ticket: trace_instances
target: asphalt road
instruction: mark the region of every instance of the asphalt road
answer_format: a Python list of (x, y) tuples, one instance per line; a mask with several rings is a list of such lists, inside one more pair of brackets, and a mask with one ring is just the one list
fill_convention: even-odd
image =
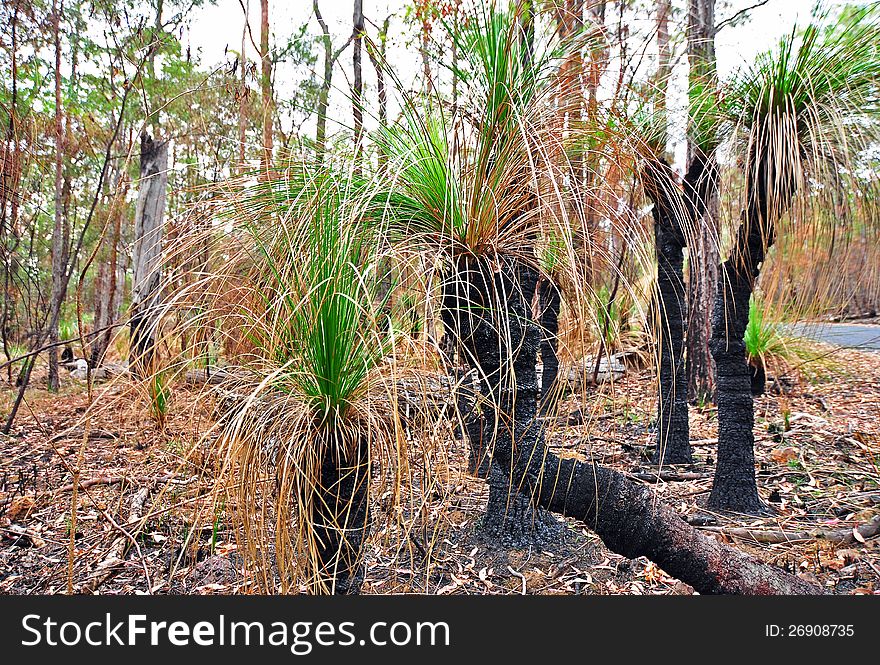
[(786, 326), (792, 335), (811, 339), (847, 348), (880, 352), (880, 325), (869, 324), (821, 323), (799, 323)]

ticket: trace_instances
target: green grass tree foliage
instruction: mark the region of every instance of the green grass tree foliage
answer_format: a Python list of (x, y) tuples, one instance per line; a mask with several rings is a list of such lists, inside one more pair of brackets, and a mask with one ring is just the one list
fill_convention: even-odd
[[(381, 250), (386, 235), (372, 216), (372, 200), (354, 187), (350, 174), (294, 168), (261, 184), (233, 188), (212, 207), (220, 224), (207, 230), (212, 246), (211, 272), (178, 292), (167, 307), (189, 306), (193, 297), (201, 305), (190, 326), (211, 325), (220, 332), (238, 367), (226, 370), (234, 377), (223, 393), (220, 450), (231, 497), (242, 531), (247, 559), (269, 589), (277, 571), (284, 592), (304, 587), (315, 593), (357, 593), (363, 578), (362, 551), (370, 520), (369, 498), (375, 458), (397, 460), (398, 427), (390, 384), (382, 373), (383, 359), (392, 350), (393, 334), (383, 316), (385, 301), (378, 296), (383, 280)], [(205, 241), (202, 235), (194, 240), (200, 247)]]
[[(559, 177), (548, 157), (553, 139), (550, 128), (553, 75), (572, 44), (549, 42), (536, 45), (529, 40), (519, 9), (503, 9), (491, 3), (470, 11), (460, 30), (451, 34), (461, 55), (461, 65), (454, 73), (462, 84), (458, 116), (449, 116), (439, 104), (425, 111), (417, 99), (406, 102), (402, 121), (380, 133), (382, 152), (388, 156), (393, 185), (389, 200), (397, 228), (408, 244), (441, 257), (445, 268), (442, 279), (444, 323), (462, 351), (466, 362), (479, 374), (480, 396), (478, 410), (468, 428), (474, 467), (483, 467), (489, 476), (490, 500), (483, 527), (504, 538), (521, 539), (536, 527), (538, 531), (556, 526), (549, 516), (537, 514), (519, 495), (509, 476), (497, 464), (483, 465), (479, 462), (491, 456), (497, 438), (516, 438), (524, 423), (510, 425), (503, 416), (516, 389), (513, 376), (503, 376), (498, 362), (487, 365), (481, 355), (489, 345), (504, 356), (515, 349), (499, 347), (498, 342), (518, 315), (507, 310), (509, 294), (498, 291), (493, 274), (510, 270), (526, 279), (529, 303), (536, 288), (539, 262), (535, 251), (540, 237), (541, 211), (550, 207), (554, 194), (544, 191)], [(559, 225), (557, 235), (572, 237), (572, 228)], [(570, 240), (558, 243), (560, 251), (573, 246)]]

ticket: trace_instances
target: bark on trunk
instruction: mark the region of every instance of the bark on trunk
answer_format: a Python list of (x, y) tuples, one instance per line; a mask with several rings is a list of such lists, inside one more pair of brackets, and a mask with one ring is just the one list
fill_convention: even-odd
[[(62, 192), (63, 186), (62, 182), (64, 141), (61, 84), (61, 46), (60, 17), (63, 7), (63, 0), (60, 7), (54, 2), (52, 7), (55, 54), (55, 179), (54, 224), (52, 239), (52, 287), (50, 299), (48, 338), (50, 345), (58, 342), (59, 324), (65, 289), (64, 276), (66, 265), (64, 258), (65, 243), (63, 229)], [(58, 347), (54, 346), (49, 350), (48, 385), (49, 391), (57, 391), (59, 387), (58, 360)]]
[(157, 311), (160, 300), (162, 236), (167, 179), (167, 143), (155, 141), (146, 133), (141, 136), (140, 185), (135, 215), (135, 238), (132, 256), (133, 272), (129, 359), (132, 372), (142, 378), (151, 371), (154, 357)]
[(271, 166), (273, 150), (273, 108), (271, 74), (272, 65), (269, 52), (269, 13), (268, 0), (261, 0), (261, 31), (260, 46), (261, 68), (262, 116), (262, 141), (263, 145), (262, 158), (262, 173), (267, 175)]
[(659, 391), (656, 446), (652, 461), (656, 464), (687, 464), (692, 462), (692, 452), (689, 440), (689, 423), (686, 374), (684, 351), (685, 299), (683, 276), (683, 238), (663, 217), (655, 204), (655, 240), (658, 269), (658, 307), (660, 318), (658, 337), (660, 355), (659, 372)]
[(751, 373), (747, 358), (744, 337), (748, 321), (749, 302), (767, 245), (758, 223), (749, 224), (744, 217), (728, 260), (723, 263), (720, 269), (712, 322), (712, 334), (710, 345), (716, 368), (716, 398), (718, 409), (718, 457), (712, 490), (708, 502), (709, 508), (751, 514), (760, 514), (766, 510), (758, 494), (755, 473), (754, 438), (754, 408), (751, 387)]
[(496, 401), (501, 422), (494, 443), (494, 458), (516, 484), (539, 505), (558, 513), (578, 519), (597, 533), (612, 551), (630, 558), (646, 556), (666, 572), (689, 584), (702, 594), (818, 594), (823, 590), (795, 576), (728, 546), (694, 529), (673, 510), (661, 504), (650, 490), (625, 478), (622, 474), (596, 465), (558, 457), (547, 451), (543, 430), (536, 416), (537, 385), (535, 363), (541, 332), (531, 319), (529, 303), (517, 285), (529, 282), (528, 270), (503, 259), (496, 272), (490, 272), (493, 291), (498, 294), (504, 309), (498, 315), (505, 327), (501, 336), (486, 316), (474, 320), (467, 341), (483, 374), (505, 379), (496, 382)]
[[(92, 368), (101, 366), (113, 335), (112, 324), (119, 320), (116, 305), (118, 298), (117, 291), (121, 290), (118, 278), (118, 251), (124, 207), (120, 204), (118, 211), (112, 203), (110, 214), (115, 217), (110, 238), (101, 241), (107, 245), (107, 260), (101, 263), (96, 279), (95, 312), (93, 327), (93, 335), (89, 347), (89, 361)], [(126, 187), (120, 198), (124, 199)]]
[[(688, 393), (690, 400), (705, 402), (714, 400), (714, 364), (710, 353), (711, 321), (714, 298), (718, 278), (719, 252), (719, 196), (717, 187), (713, 187), (707, 192), (705, 212), (697, 222), (688, 253), (689, 275), (687, 341)], [(717, 74), (714, 37), (715, 19), (715, 0), (688, 0), (688, 23), (687, 30), (689, 69), (689, 84), (696, 94), (704, 94), (717, 86)], [(696, 159), (714, 159), (714, 154), (705, 154), (695, 142), (688, 140), (688, 163)]]
[[(681, 195), (676, 186), (672, 172), (665, 160), (658, 158), (646, 166), (643, 175), (645, 191), (654, 204), (652, 214), (654, 218), (655, 248), (658, 266), (657, 299), (659, 362), (659, 389), (656, 446), (652, 461), (656, 464), (686, 464), (692, 462), (692, 452), (689, 440), (689, 425), (685, 360), (684, 356), (685, 302), (683, 275), (683, 249), (687, 243), (684, 231), (698, 206), (693, 199)], [(692, 171), (687, 174), (685, 186), (688, 193), (695, 190), (688, 185), (699, 175)]]
[[(384, 71), (387, 43), (387, 37), (390, 20), (390, 16), (385, 18), (378, 36), (379, 40), (378, 53), (374, 52), (375, 45), (368, 44), (367, 49), (368, 56), (376, 74), (377, 85), (378, 119), (380, 131), (384, 130), (387, 126), (387, 94)], [(378, 168), (379, 174), (384, 176), (387, 170), (388, 156), (383, 148), (379, 145), (378, 160)]]
[(325, 447), (321, 471), (321, 486), (316, 488), (313, 506), (313, 528), (317, 546), (317, 579), (313, 589), (317, 592), (328, 592), (339, 595), (358, 594), (363, 582), (362, 550), (369, 523), (369, 444), (359, 440), (355, 450), (341, 456), (336, 443), (331, 439)]
[(354, 130), (355, 172), (359, 176), (362, 157), (363, 111), (363, 89), (362, 66), (363, 37), (365, 30), (365, 23), (362, 0), (354, 0), (353, 15), (353, 72), (352, 99)]
[(248, 95), (247, 81), (247, 69), (246, 38), (248, 30), (249, 12), (249, 0), (246, 0), (244, 7), (244, 23), (242, 31), (241, 49), (239, 57), (240, 65), (239, 115), (238, 120), (238, 168), (240, 173), (246, 172), (245, 161)]
[[(489, 364), (477, 362), (479, 346), (485, 356), (487, 345), (496, 347), (495, 352), (502, 355), (506, 352), (499, 345), (499, 332), (512, 321), (522, 320), (522, 312), (507, 311), (492, 304), (499, 301), (492, 278), (492, 268), (485, 260), (471, 257), (458, 257), (454, 280), (444, 285), (445, 318), (467, 363), (478, 372), (480, 394), (474, 398), (475, 409), (464, 418), (470, 449), (470, 465), (473, 473), (488, 481), (489, 495), (486, 512), (482, 521), (482, 530), (488, 537), (505, 545), (518, 547), (537, 542), (544, 542), (558, 536), (561, 526), (553, 516), (534, 505), (512, 480), (509, 471), (501, 468), (493, 457), (494, 446), (500, 438), (515, 439), (523, 423), (504, 416), (511, 411), (504, 406), (514, 390), (511, 383), (496, 370), (487, 371)], [(529, 269), (515, 287), (534, 295), (537, 284), (537, 272)], [(533, 370), (537, 357), (532, 354)], [(531, 308), (531, 298), (528, 298), (527, 307)]]
[(666, 151), (667, 133), (667, 92), (671, 71), (671, 57), (669, 39), (669, 17), (671, 10), (670, 0), (656, 0), (656, 32), (658, 52), (657, 78), (655, 94), (657, 99), (656, 107), (664, 143), (662, 150)]
[(544, 277), (540, 279), (538, 288), (541, 317), (540, 322), (542, 333), (540, 351), (542, 366), (542, 376), (540, 396), (541, 401), (540, 408), (542, 414), (550, 413), (555, 405), (557, 397), (557, 380), (559, 369), (559, 363), (557, 351), (558, 341), (558, 320), (561, 304), (561, 295), (557, 286), (548, 278)]
[(690, 242), (688, 258), (687, 347), (688, 398), (698, 403), (706, 403), (714, 400), (715, 388), (715, 369), (709, 346), (711, 335), (711, 319), (714, 306), (714, 296), (718, 281), (719, 251), (719, 203), (717, 190), (710, 193), (705, 214), (697, 222), (695, 233)]
[(323, 71), (322, 83), (319, 92), (317, 106), (315, 151), (316, 151), (316, 160), (319, 164), (323, 162), (325, 149), (327, 112), (329, 100), (329, 94), (332, 80), (333, 58), (332, 43), (328, 27), (319, 9), (318, 0), (314, 0), (313, 10), (322, 32), (322, 41), (324, 50)]
[(322, 32), (321, 39), (323, 46), (323, 75), (317, 103), (316, 134), (315, 146), (316, 160), (318, 164), (323, 162), (326, 145), (326, 130), (329, 99), (334, 64), (343, 51), (352, 40), (350, 39), (341, 47), (334, 52), (329, 28), (319, 9), (318, 0), (313, 0), (313, 12)]

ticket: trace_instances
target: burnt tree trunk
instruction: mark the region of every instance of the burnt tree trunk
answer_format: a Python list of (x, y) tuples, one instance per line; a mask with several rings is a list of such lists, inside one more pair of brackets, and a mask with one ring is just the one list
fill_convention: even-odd
[(559, 370), (559, 363), (557, 351), (558, 345), (558, 321), (561, 304), (561, 295), (559, 289), (549, 277), (542, 277), (539, 281), (538, 289), (539, 305), (541, 315), (540, 322), (542, 333), (540, 352), (542, 367), (542, 375), (540, 397), (540, 409), (542, 414), (550, 413), (555, 405), (557, 394), (557, 381)]
[(314, 590), (320, 592), (328, 592), (339, 595), (349, 595), (359, 593), (364, 577), (362, 561), (362, 548), (369, 524), (369, 444), (365, 441), (359, 440), (354, 450), (340, 451), (346, 444), (339, 445), (329, 435), (323, 454), (320, 486), (314, 489), (312, 516), (313, 520), (313, 531), (317, 548), (317, 571)]
[[(495, 353), (505, 355), (508, 348), (498, 331), (521, 319), (523, 313), (508, 311), (498, 306), (499, 296), (494, 289), (492, 265), (484, 258), (460, 256), (456, 260), (454, 282), (444, 285), (444, 315), (461, 354), (469, 365), (478, 372), (479, 394), (474, 395), (474, 408), (465, 418), (465, 428), (470, 448), (470, 467), (477, 476), (487, 480), (489, 488), (487, 508), (482, 521), (482, 530), (490, 538), (507, 545), (516, 546), (545, 541), (558, 535), (560, 528), (558, 521), (546, 511), (535, 507), (512, 481), (510, 473), (499, 466), (492, 453), (499, 439), (516, 439), (518, 423), (505, 417), (510, 412), (503, 401), (512, 391), (508, 379), (477, 358), (487, 353), (486, 345), (495, 347)], [(537, 286), (537, 271), (529, 270), (524, 273), (525, 279), (514, 286), (521, 291), (520, 301), (527, 301), (523, 293), (534, 294)], [(533, 364), (538, 359), (532, 355)]]
[(686, 464), (692, 462), (692, 452), (689, 440), (689, 425), (684, 347), (685, 313), (686, 306), (683, 279), (683, 241), (679, 233), (664, 222), (655, 204), (655, 240), (658, 269), (658, 307), (660, 318), (658, 337), (660, 357), (659, 370), (659, 391), (656, 448), (652, 461), (656, 464)]
[(132, 256), (133, 270), (132, 304), (131, 304), (129, 361), (132, 373), (142, 378), (150, 372), (153, 364), (155, 343), (157, 311), (160, 297), (162, 235), (167, 179), (167, 142), (156, 141), (145, 133), (141, 137), (140, 174), (140, 185), (135, 216), (135, 238)]
[(631, 481), (621, 474), (594, 464), (559, 458), (546, 449), (544, 430), (537, 418), (537, 383), (535, 363), (541, 332), (531, 319), (529, 303), (518, 286), (529, 282), (529, 269), (505, 260), (496, 272), (490, 272), (493, 291), (499, 294), (504, 311), (498, 315), (506, 327), (502, 336), (487, 315), (473, 320), (466, 340), (483, 375), (512, 378), (494, 383), (501, 423), (493, 447), (494, 460), (511, 475), (512, 483), (537, 504), (555, 512), (578, 519), (595, 532), (612, 551), (630, 558), (646, 556), (666, 572), (689, 584), (702, 594), (819, 594), (821, 589), (795, 576), (726, 545), (688, 525), (675, 511), (661, 504), (649, 489)]
[(676, 187), (671, 169), (663, 158), (658, 158), (646, 167), (643, 177), (646, 192), (654, 205), (652, 211), (654, 220), (655, 248), (658, 267), (657, 286), (657, 311), (658, 319), (657, 338), (659, 350), (659, 390), (657, 416), (656, 448), (652, 461), (656, 464), (686, 464), (692, 462), (692, 452), (689, 440), (689, 425), (686, 372), (684, 352), (686, 305), (683, 275), (683, 250), (687, 242), (683, 228), (691, 217), (692, 208)]
[(758, 494), (755, 473), (754, 438), (754, 412), (751, 371), (747, 358), (744, 336), (748, 322), (750, 298), (767, 248), (772, 242), (764, 237), (758, 224), (749, 224), (744, 217), (728, 260), (721, 264), (712, 321), (712, 334), (710, 346), (716, 369), (716, 400), (718, 408), (718, 456), (713, 485), (708, 504), (713, 509), (760, 515), (766, 510)]
[(754, 165), (746, 173), (747, 204), (729, 258), (721, 265), (712, 322), (711, 350), (716, 367), (716, 399), (718, 407), (718, 457), (713, 485), (707, 505), (713, 509), (755, 514), (767, 512), (758, 495), (755, 474), (754, 433), (754, 411), (751, 370), (747, 358), (744, 337), (749, 315), (749, 302), (767, 252), (775, 241), (775, 222), (791, 204), (798, 185), (788, 170), (779, 167), (773, 157), (773, 150), (765, 144), (772, 140), (773, 131), (767, 131), (764, 138), (752, 145), (747, 162)]

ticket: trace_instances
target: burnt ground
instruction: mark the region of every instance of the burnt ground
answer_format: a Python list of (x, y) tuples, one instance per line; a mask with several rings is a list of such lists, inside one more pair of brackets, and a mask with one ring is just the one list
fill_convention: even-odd
[[(176, 384), (164, 430), (150, 416), (143, 393), (122, 382), (96, 387), (92, 411), (85, 386), (68, 377), (59, 395), (49, 395), (37, 379), (9, 437), (0, 435), (0, 594), (19, 594), (76, 591), (108, 594), (161, 593), (256, 593), (262, 589), (244, 571), (229, 511), (214, 490), (213, 403), (197, 385)], [(759, 489), (776, 515), (760, 519), (712, 514), (705, 509), (717, 441), (714, 408), (691, 406), (691, 431), (697, 462), (688, 468), (664, 469), (663, 481), (649, 464), (656, 387), (650, 371), (633, 369), (615, 383), (589, 387), (564, 402), (549, 441), (558, 454), (597, 460), (651, 484), (660, 499), (677, 508), (684, 517), (754, 555), (794, 571), (840, 594), (880, 594), (880, 537), (828, 540), (822, 535), (846, 533), (871, 521), (880, 509), (880, 354), (828, 350), (812, 361), (778, 368), (767, 394), (756, 399), (756, 449)], [(433, 453), (431, 486), (414, 471), (412, 498), (386, 510), (389, 498), (377, 490), (364, 593), (495, 594), (687, 594), (693, 591), (644, 559), (628, 560), (606, 550), (597, 537), (574, 521), (566, 522), (559, 538), (503, 547), (480, 532), (480, 517), (488, 495), (484, 484), (465, 473), (466, 447), (446, 436), (441, 454)], [(0, 387), (0, 412), (5, 412), (14, 395), (12, 386)], [(78, 468), (81, 484), (73, 512), (73, 472)], [(757, 543), (752, 538), (764, 539), (796, 541)], [(73, 551), (70, 535), (75, 521)]]

